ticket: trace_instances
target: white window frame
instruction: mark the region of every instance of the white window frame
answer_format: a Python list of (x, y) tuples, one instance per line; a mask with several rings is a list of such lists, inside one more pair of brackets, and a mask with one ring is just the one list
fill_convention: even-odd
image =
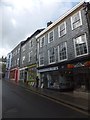
[(67, 49), (67, 42), (63, 42), (60, 44), (65, 43), (66, 51), (66, 59), (60, 60), (59, 49), (60, 49), (58, 45), (58, 62), (60, 62), (68, 60), (68, 56)]
[[(40, 38), (40, 47), (43, 47), (45, 44), (45, 36), (44, 36)], [(44, 44), (42, 44), (42, 40), (44, 37)]]
[(19, 58), (17, 58), (17, 65), (19, 65)]
[[(66, 22), (65, 21), (61, 23), (58, 27), (58, 33), (59, 37), (61, 37), (65, 35), (67, 31), (66, 30)], [(60, 35), (60, 27), (63, 23), (65, 27), (65, 33), (62, 35)]]
[(22, 58), (22, 65), (24, 63), (25, 57), (24, 55)]
[[(56, 61), (56, 55), (55, 57), (55, 61), (50, 63), (50, 49), (52, 49), (51, 47), (48, 51), (48, 63), (51, 64), (55, 63)], [(55, 47), (53, 47), (55, 53), (56, 48), (55, 50)]]
[(15, 59), (15, 63), (14, 66), (18, 65), (17, 64), (17, 59)]
[[(48, 43), (50, 43), (54, 41), (54, 30), (53, 30), (49, 32), (48, 35)], [(49, 37), (51, 32), (53, 32), (53, 41), (50, 42), (50, 41)]]
[(30, 55), (32, 59), (32, 51), (30, 51), (29, 54), (29, 62), (31, 62), (30, 57)]
[[(43, 64), (40, 64), (40, 58), (41, 54), (39, 54), (39, 66), (44, 66), (44, 62)], [(44, 53), (42, 53), (43, 57), (43, 62), (44, 60)]]
[(20, 51), (20, 46), (18, 49), (18, 55)]
[[(74, 15), (71, 16), (71, 29), (73, 30), (81, 26), (82, 24), (82, 20), (81, 11), (76, 12)], [(80, 21), (80, 25), (75, 28), (73, 28), (73, 19), (72, 21), (73, 16), (74, 16), (79, 13)]]
[(26, 44), (22, 46), (22, 51), (24, 52), (26, 49)]
[(86, 33), (85, 33), (81, 35), (77, 37), (77, 38), (83, 35), (85, 35), (85, 40), (87, 51), (87, 53), (80, 55), (75, 54), (78, 53), (76, 51), (76, 47), (75, 42), (76, 38), (73, 39), (74, 45), (75, 57), (75, 58), (78, 57), (86, 55), (88, 55), (88, 45), (86, 37)]
[(29, 42), (29, 48), (32, 48), (33, 46), (33, 41), (31, 39)]
[(17, 55), (17, 48), (15, 51), (15, 55)]

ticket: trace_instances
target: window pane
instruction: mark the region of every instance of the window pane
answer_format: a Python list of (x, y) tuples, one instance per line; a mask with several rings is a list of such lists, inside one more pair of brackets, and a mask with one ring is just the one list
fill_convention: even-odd
[(42, 52), (39, 56), (39, 65), (43, 65), (44, 63), (44, 54)]
[(55, 48), (51, 48), (49, 51), (49, 63), (55, 62)]
[(52, 42), (53, 40), (53, 31), (49, 33), (49, 42)]
[(59, 32), (60, 36), (63, 36), (66, 32), (65, 27), (65, 23), (64, 21), (61, 25), (60, 23)]
[(79, 13), (81, 12), (79, 12), (75, 14), (72, 16), (72, 25), (73, 29), (79, 27), (81, 25), (81, 21), (80, 14)]
[(76, 54), (77, 56), (82, 55), (87, 53), (87, 51), (86, 40), (85, 35), (81, 35), (83, 36), (80, 36), (77, 38), (75, 40)]
[(62, 60), (66, 59), (67, 57), (66, 46), (66, 42), (62, 43), (59, 45), (59, 59)]

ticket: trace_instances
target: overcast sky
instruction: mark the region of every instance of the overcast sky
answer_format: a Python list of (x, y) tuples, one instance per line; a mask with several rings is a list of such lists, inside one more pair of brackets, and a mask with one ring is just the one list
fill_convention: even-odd
[(64, 0), (0, 0), (0, 58), (2, 55), (5, 56), (7, 55), (7, 53), (11, 52), (12, 49), (22, 41), (24, 40), (32, 34), (38, 29), (45, 28), (47, 24), (47, 22), (51, 21), (53, 22), (56, 20), (64, 13), (68, 10), (72, 8), (73, 6), (77, 4), (77, 2), (80, 2), (80, 0), (66, 0), (68, 2), (63, 2)]

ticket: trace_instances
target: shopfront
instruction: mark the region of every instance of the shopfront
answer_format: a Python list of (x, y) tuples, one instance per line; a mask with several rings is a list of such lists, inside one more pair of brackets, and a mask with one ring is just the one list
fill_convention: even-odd
[(18, 79), (19, 75), (18, 77), (19, 73), (19, 72), (18, 68), (13, 68), (15, 69), (11, 69), (10, 72), (10, 78), (11, 80), (15, 80), (17, 83)]
[(31, 86), (35, 86), (36, 82), (36, 78), (37, 74), (36, 64), (28, 66), (28, 79), (29, 83), (27, 83)]
[(78, 62), (76, 65), (75, 63), (73, 72), (74, 76), (73, 74), (74, 77), (75, 89), (82, 89), (83, 91), (90, 90), (90, 61), (85, 61), (87, 62)]
[(38, 71), (40, 74), (40, 81), (41, 85), (43, 83), (45, 88), (58, 89), (65, 89), (78, 90), (76, 89), (82, 90), (82, 87), (84, 91), (89, 90), (90, 90), (90, 61), (86, 60), (87, 61), (83, 60), (85, 61), (76, 61), (72, 62), (74, 61), (68, 62), (67, 63), (60, 65), (62, 64), (58, 64), (57, 66), (55, 65), (52, 67), (47, 66), (47, 68), (43, 67), (44, 68), (39, 68)]
[(24, 68), (20, 68), (19, 70), (20, 76), (19, 75), (19, 80), (23, 82), (26, 82), (28, 77), (27, 70), (29, 68), (25, 67)]
[(63, 66), (62, 70), (60, 67), (61, 66), (54, 66), (56, 67), (51, 67), (38, 70), (39, 74), (40, 72), (40, 77), (41, 83), (45, 84), (44, 85), (44, 88), (56, 89), (60, 90), (58, 89), (71, 89), (73, 84), (73, 79), (72, 70), (67, 70), (65, 67), (67, 66)]

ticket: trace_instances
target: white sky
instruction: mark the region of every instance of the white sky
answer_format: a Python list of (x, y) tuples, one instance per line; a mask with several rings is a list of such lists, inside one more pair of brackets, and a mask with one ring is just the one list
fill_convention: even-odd
[(47, 22), (51, 21), (53, 22), (58, 19), (61, 15), (71, 8), (78, 2), (80, 2), (80, 0), (66, 0), (68, 2), (63, 2), (64, 0), (0, 0), (0, 58), (2, 55), (5, 56), (18, 44), (22, 41), (24, 40), (32, 34), (38, 29), (45, 28), (47, 24)]

